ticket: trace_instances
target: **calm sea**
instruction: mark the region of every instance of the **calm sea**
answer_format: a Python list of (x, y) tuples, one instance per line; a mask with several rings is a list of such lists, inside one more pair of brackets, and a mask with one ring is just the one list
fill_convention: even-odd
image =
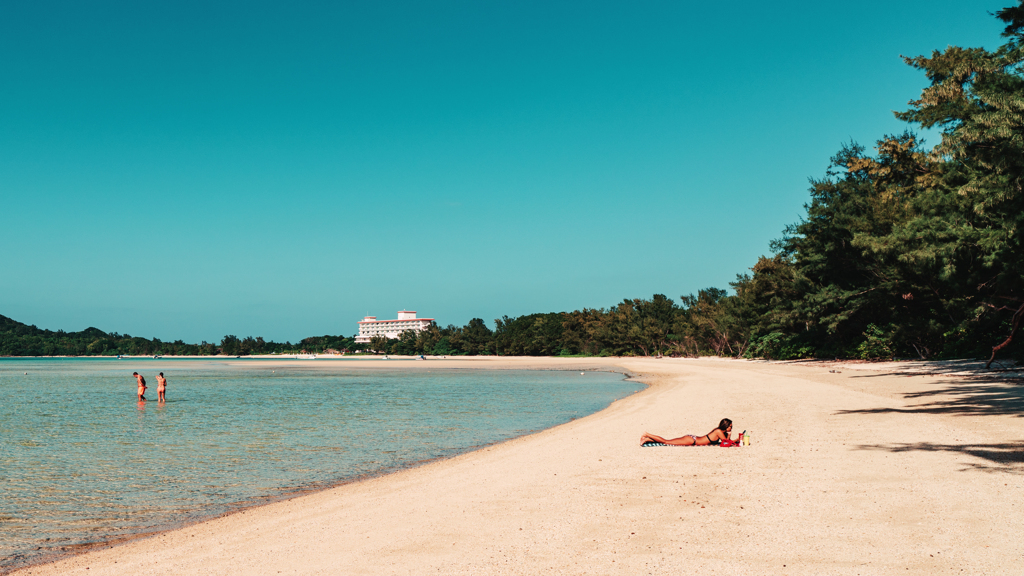
[[(254, 359), (239, 367), (203, 360), (0, 359), (0, 570), (70, 552), (90, 544), (179, 525), (301, 491), (318, 489), (364, 476), (381, 474), (547, 428), (597, 411), (642, 387), (617, 374), (586, 372), (453, 370), (377, 371), (353, 369), (317, 369), (315, 360), (306, 368), (279, 368)], [(137, 403), (133, 370), (144, 375), (149, 385), (148, 402)], [(167, 403), (156, 403), (156, 374), (162, 370), (168, 378)]]

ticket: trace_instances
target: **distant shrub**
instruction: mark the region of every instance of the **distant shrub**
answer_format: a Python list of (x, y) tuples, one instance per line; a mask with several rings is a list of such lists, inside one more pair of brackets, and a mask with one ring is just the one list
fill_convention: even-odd
[(748, 358), (756, 358), (779, 359), (780, 353), (786, 337), (782, 332), (773, 332), (753, 339), (744, 356)]
[(869, 324), (863, 334), (865, 340), (857, 347), (857, 356), (862, 359), (880, 359), (885, 358), (890, 359), (895, 357), (896, 353), (896, 348), (892, 338), (893, 325), (887, 326), (888, 330), (884, 330), (873, 324)]

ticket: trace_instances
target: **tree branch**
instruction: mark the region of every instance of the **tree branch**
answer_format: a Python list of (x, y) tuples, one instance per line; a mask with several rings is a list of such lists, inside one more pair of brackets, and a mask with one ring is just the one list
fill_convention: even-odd
[(1024, 304), (1022, 304), (1013, 315), (1012, 326), (1009, 336), (1003, 343), (993, 347), (991, 356), (986, 365), (986, 370), (990, 367), (995, 358), (997, 352), (1006, 347), (1013, 341), (1014, 337), (1020, 328), (1022, 318), (1024, 318)]

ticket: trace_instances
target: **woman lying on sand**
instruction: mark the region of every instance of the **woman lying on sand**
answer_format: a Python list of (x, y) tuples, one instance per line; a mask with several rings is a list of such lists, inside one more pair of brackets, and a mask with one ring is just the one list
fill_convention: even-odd
[(727, 440), (732, 429), (732, 421), (727, 418), (721, 420), (717, 428), (713, 430), (704, 436), (688, 435), (673, 439), (665, 439), (659, 436), (644, 433), (641, 439), (641, 445), (650, 442), (684, 446), (694, 445), (698, 446), (717, 445), (723, 440)]

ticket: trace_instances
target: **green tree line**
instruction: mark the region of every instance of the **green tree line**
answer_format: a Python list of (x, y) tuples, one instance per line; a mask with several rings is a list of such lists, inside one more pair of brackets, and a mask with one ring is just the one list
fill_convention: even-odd
[(229, 355), (319, 353), (329, 350), (356, 351), (365, 347), (354, 342), (354, 338), (339, 336), (308, 337), (295, 344), (266, 341), (261, 337), (239, 337), (227, 334), (219, 343), (202, 342), (198, 344), (192, 344), (181, 341), (165, 342), (157, 338), (150, 339), (115, 333), (107, 333), (93, 327), (79, 332), (49, 331), (21, 323), (4, 316), (0, 316), (0, 356), (88, 356), (147, 355)]
[[(994, 50), (953, 47), (904, 60), (925, 73), (929, 85), (897, 117), (912, 126), (939, 130), (942, 141), (928, 149), (913, 131), (881, 136), (871, 150), (855, 142), (840, 146), (820, 178), (812, 179), (804, 218), (784, 228), (782, 237), (726, 290), (715, 286), (673, 299), (657, 294), (648, 299), (626, 299), (612, 307), (496, 318), (493, 331), (478, 317), (462, 327), (431, 325), (426, 331), (402, 333), (398, 339), (374, 338), (368, 348), (391, 354), (604, 355), (708, 355), (783, 359), (812, 357), (885, 358), (1024, 357), (1019, 335), (1024, 313), (1024, 0), (994, 14), (1002, 22), (1005, 44)], [(293, 345), (227, 335), (219, 345), (171, 343), (106, 333), (93, 328), (77, 333), (43, 331), (0, 317), (0, 355), (100, 354), (240, 354), (359, 349), (351, 337), (311, 337)]]

